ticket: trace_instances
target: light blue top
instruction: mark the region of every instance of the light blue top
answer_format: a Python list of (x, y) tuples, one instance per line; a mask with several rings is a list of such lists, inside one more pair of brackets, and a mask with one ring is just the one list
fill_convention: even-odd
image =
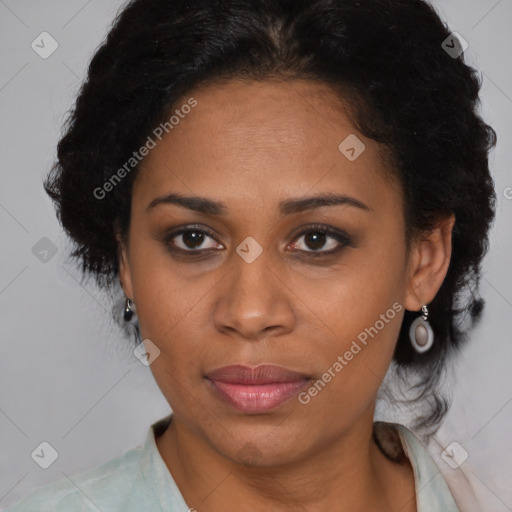
[[(144, 443), (96, 467), (71, 477), (72, 482), (66, 478), (42, 486), (34, 490), (11, 507), (5, 512), (139, 512), (143, 511), (160, 512), (188, 512), (189, 509), (156, 446), (155, 439), (167, 426), (172, 418), (172, 413), (154, 423), (150, 426)], [(460, 512), (447, 484), (432, 458), (414, 434), (404, 426), (399, 424), (391, 424), (396, 427), (405, 452), (411, 463), (414, 472), (417, 504), (417, 512)]]

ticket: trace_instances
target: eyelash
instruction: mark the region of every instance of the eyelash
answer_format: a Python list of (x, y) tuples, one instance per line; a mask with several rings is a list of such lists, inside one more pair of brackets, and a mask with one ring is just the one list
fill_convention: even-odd
[[(326, 251), (320, 251), (308, 250), (310, 251), (299, 250), (299, 252), (315, 258), (331, 256), (340, 251), (345, 247), (354, 247), (348, 235), (341, 233), (321, 224), (313, 224), (296, 234), (293, 240), (297, 240), (306, 235), (313, 233), (319, 233), (326, 234), (341, 244), (337, 248)], [(180, 229), (171, 233), (163, 238), (163, 242), (168, 246), (171, 251), (190, 255), (191, 257), (203, 255), (210, 252), (218, 251), (218, 249), (202, 249), (197, 250), (191, 249), (187, 250), (176, 247), (172, 245), (172, 240), (186, 232), (199, 232), (207, 235), (218, 243), (214, 234), (208, 228), (192, 225)]]

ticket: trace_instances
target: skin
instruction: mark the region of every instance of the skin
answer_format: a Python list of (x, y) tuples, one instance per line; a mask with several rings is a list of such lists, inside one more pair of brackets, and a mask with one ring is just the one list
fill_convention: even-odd
[[(230, 82), (192, 91), (198, 104), (147, 156), (134, 183), (128, 244), (120, 243), (120, 279), (126, 295), (135, 301), (142, 338), (151, 340), (161, 352), (150, 366), (156, 381), (174, 413), (170, 427), (157, 439), (158, 449), (189, 506), (201, 512), (239, 511), (416, 511), (413, 471), (408, 461), (400, 465), (385, 458), (371, 437), (377, 391), (391, 362), (404, 311), (397, 314), (306, 406), (294, 398), (272, 411), (262, 414), (245, 414), (230, 407), (213, 394), (203, 375), (223, 365), (273, 363), (319, 379), (365, 328), (371, 326), (397, 301), (404, 309), (418, 311), (433, 300), (444, 279), (450, 259), (453, 216), (441, 220), (433, 231), (414, 242), (407, 256), (402, 192), (393, 182), (378, 143), (362, 136), (352, 125), (341, 101), (326, 85), (303, 80), (290, 82)], [(325, 206), (287, 215), (279, 214), (278, 205), (281, 200), (327, 193), (348, 195), (367, 205), (368, 210), (348, 205)], [(170, 203), (145, 210), (153, 199), (171, 192), (223, 201), (228, 209), (224, 216), (201, 213)], [(315, 223), (348, 233), (351, 243), (345, 247), (329, 235), (316, 246), (304, 230)], [(356, 160), (350, 162), (337, 148), (349, 134), (356, 134), (366, 148)], [(165, 235), (191, 224), (213, 232), (196, 245), (181, 234), (165, 241)], [(249, 264), (235, 250), (249, 236), (254, 238), (264, 251)], [(338, 254), (313, 258), (312, 252), (324, 252), (340, 246)], [(193, 257), (190, 251), (211, 249), (209, 256)], [(242, 464), (250, 452), (254, 454), (252, 463)], [(189, 253), (171, 253), (172, 245)]]

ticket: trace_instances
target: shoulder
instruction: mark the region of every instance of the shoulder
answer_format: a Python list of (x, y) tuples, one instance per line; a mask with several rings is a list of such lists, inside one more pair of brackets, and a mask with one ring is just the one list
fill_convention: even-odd
[(65, 480), (60, 480), (35, 489), (8, 509), (7, 508), (6, 512), (70, 512), (89, 512), (93, 510), (81, 497), (78, 489), (72, 488)]
[(38, 487), (13, 505), (5, 512), (83, 512), (116, 510), (124, 497), (127, 489), (135, 486), (140, 478), (140, 455), (141, 447), (139, 446), (96, 467), (75, 475), (62, 478), (54, 482)]
[(441, 456), (436, 456), (436, 452), (440, 454), (443, 450), (440, 445), (435, 446), (430, 449), (420, 441), (416, 434), (405, 426), (397, 423), (374, 422), (374, 433), (380, 441), (379, 445), (392, 460), (399, 460), (405, 455), (409, 460), (413, 469), (418, 502), (423, 508), (418, 507), (418, 510), (442, 510), (446, 512), (481, 512), (481, 508), (477, 501), (471, 485), (460, 467), (455, 470), (448, 466)]

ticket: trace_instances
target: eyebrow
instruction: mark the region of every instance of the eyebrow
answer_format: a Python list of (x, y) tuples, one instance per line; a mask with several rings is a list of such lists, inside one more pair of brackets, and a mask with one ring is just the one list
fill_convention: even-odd
[[(333, 206), (346, 205), (369, 211), (372, 210), (367, 205), (357, 199), (349, 196), (330, 193), (320, 195), (302, 197), (283, 200), (279, 204), (279, 212), (283, 215), (288, 215), (310, 210), (326, 206)], [(198, 196), (186, 196), (176, 193), (170, 193), (163, 196), (158, 197), (152, 200), (146, 208), (146, 212), (150, 211), (158, 205), (167, 204), (172, 204), (184, 207), (191, 210), (209, 215), (220, 216), (226, 216), (229, 210), (225, 203)]]

